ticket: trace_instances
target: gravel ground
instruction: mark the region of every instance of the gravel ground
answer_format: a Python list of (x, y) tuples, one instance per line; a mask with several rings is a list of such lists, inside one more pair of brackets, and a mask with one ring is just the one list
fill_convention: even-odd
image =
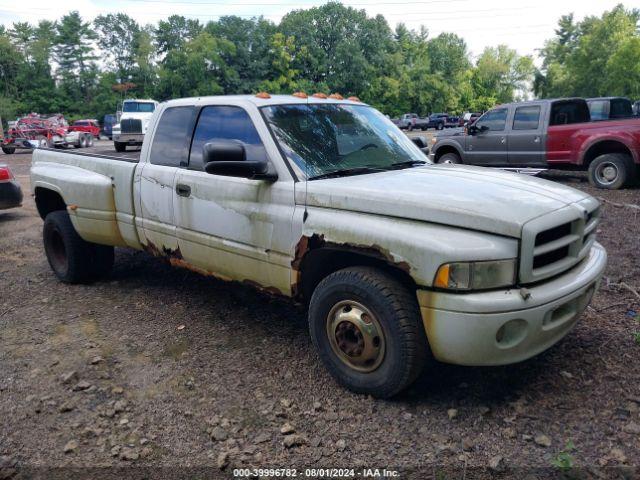
[[(236, 467), (304, 467), (399, 468), (404, 475), (417, 471), (418, 478), (470, 478), (471, 473), (538, 478), (549, 477), (554, 461), (562, 460), (600, 475), (604, 466), (637, 466), (640, 455), (640, 347), (633, 334), (640, 331), (638, 319), (640, 280), (638, 219), (640, 190), (602, 191), (591, 188), (582, 174), (550, 172), (544, 176), (603, 198), (603, 217), (598, 236), (611, 256), (602, 287), (572, 333), (548, 352), (521, 364), (497, 368), (463, 368), (434, 363), (410, 390), (390, 402), (355, 395), (337, 386), (321, 366), (308, 337), (304, 311), (254, 291), (170, 267), (144, 253), (118, 249), (112, 279), (84, 287), (59, 283), (49, 268), (41, 244), (41, 224), (29, 191), (30, 152), (0, 156), (11, 166), (26, 194), (23, 208), (0, 212), (0, 478), (11, 477), (15, 468), (88, 467), (208, 467), (209, 477), (228, 474)], [(108, 151), (108, 142), (99, 142), (94, 151)], [(130, 478), (136, 470), (123, 470), (118, 478)]]

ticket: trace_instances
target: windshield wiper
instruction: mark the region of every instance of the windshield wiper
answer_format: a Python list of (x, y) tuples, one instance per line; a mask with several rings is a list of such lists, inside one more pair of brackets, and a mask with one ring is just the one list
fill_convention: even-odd
[(384, 171), (384, 169), (373, 167), (368, 167), (357, 167), (340, 169), (328, 172), (310, 177), (309, 180), (314, 180), (330, 178), (335, 178), (347, 176), (354, 175)]
[(411, 161), (406, 161), (393, 163), (389, 166), (395, 168), (399, 168), (415, 166), (424, 165), (428, 163), (428, 162), (420, 160), (409, 160)]

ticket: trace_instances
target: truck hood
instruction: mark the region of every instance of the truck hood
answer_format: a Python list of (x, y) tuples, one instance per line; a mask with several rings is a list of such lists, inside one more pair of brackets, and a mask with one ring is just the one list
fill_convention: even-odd
[[(480, 167), (442, 164), (347, 177), (308, 181), (307, 205), (318, 207), (375, 214), (442, 224), (519, 238), (524, 224), (533, 219), (589, 197), (578, 190), (545, 180), (508, 172)], [(297, 197), (300, 204), (304, 202), (304, 186)]]

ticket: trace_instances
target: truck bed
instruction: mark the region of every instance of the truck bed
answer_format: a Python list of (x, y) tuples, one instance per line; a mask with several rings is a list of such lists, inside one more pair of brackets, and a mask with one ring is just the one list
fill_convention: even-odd
[(122, 152), (115, 152), (112, 141), (107, 144), (101, 144), (84, 149), (42, 149), (45, 150), (50, 150), (65, 154), (79, 155), (100, 158), (125, 161), (137, 163), (139, 160), (141, 152), (139, 149)]
[(135, 225), (135, 211), (133, 193), (133, 183), (140, 152), (125, 152), (116, 154), (111, 150), (108, 155), (85, 149), (80, 150), (40, 149), (34, 151), (32, 159), (32, 190), (35, 194), (38, 187), (53, 189), (61, 196), (75, 228), (81, 237), (88, 241), (103, 244), (141, 248)]

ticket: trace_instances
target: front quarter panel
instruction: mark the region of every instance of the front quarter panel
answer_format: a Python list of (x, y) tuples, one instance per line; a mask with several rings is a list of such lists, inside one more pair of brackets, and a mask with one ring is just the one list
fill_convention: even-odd
[[(310, 207), (308, 211), (308, 218), (303, 227), (303, 236), (301, 240), (315, 238), (322, 244), (355, 251), (385, 259), (390, 264), (408, 273), (418, 286), (431, 287), (437, 270), (444, 263), (458, 261), (474, 261), (517, 258), (518, 241), (512, 238), (430, 223), (354, 212)], [(298, 252), (298, 256), (305, 252)]]

